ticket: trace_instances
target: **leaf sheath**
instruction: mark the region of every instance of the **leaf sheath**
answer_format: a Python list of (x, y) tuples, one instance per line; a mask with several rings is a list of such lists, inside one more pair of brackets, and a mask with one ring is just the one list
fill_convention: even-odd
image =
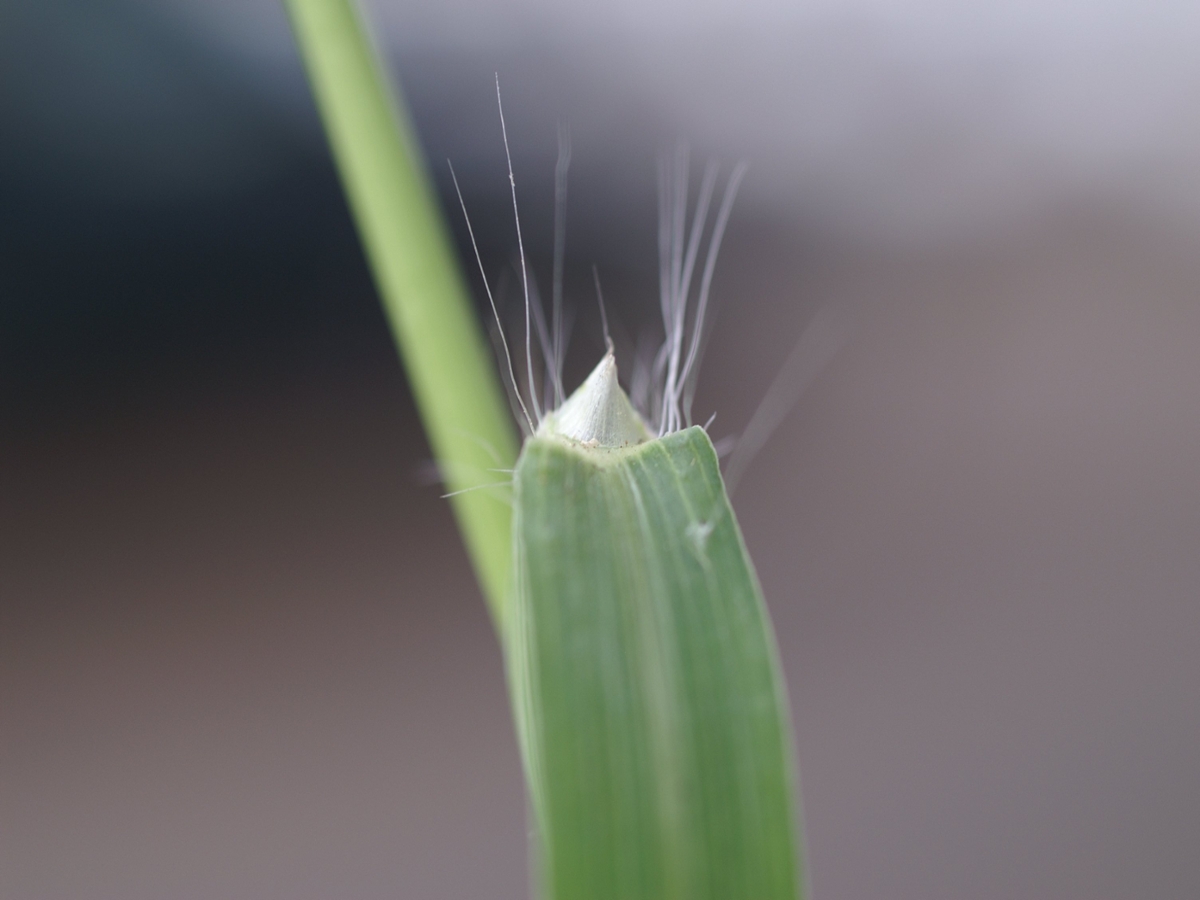
[(528, 439), (515, 475), (516, 595), (509, 662), (520, 732), (540, 832), (544, 895), (551, 900), (793, 900), (798, 886), (792, 804), (794, 790), (790, 732), (773, 638), (760, 591), (723, 487), (712, 446), (702, 429), (694, 428), (626, 450), (592, 450), (556, 437)]

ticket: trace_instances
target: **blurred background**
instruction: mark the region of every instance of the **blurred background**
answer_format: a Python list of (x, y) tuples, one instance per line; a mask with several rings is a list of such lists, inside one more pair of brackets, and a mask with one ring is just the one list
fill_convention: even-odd
[[(553, 3), (548, 0), (371, 0), (368, 11), (408, 98), (445, 202), (444, 158), (454, 159), (490, 273), (502, 274), (515, 251), (492, 79), (500, 72), (531, 261), (548, 284), (556, 123), (569, 121), (574, 139), (567, 277), (576, 375), (601, 353), (589, 268), (598, 263), (621, 339), (649, 327), (656, 310), (655, 169), (658, 153), (682, 136), (702, 158), (750, 162), (713, 289), (721, 307), (696, 407), (717, 437), (738, 432), (817, 308), (861, 309), (853, 335), (756, 460), (734, 499), (777, 625), (796, 724), (813, 883), (816, 898), (1197, 898), (1200, 888), (1200, 7), (1189, 3), (1022, 1), (992, 7), (925, 0)], [(335, 177), (283, 11), (273, 0), (0, 0), (0, 894), (5, 900), (187, 898), (527, 898), (524, 791), (495, 639), (439, 489), (421, 480), (428, 452)]]

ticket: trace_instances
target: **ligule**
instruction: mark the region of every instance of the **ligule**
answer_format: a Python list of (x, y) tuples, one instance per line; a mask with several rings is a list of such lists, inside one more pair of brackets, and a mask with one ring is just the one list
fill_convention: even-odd
[(605, 447), (545, 430), (527, 440), (514, 475), (516, 596), (507, 654), (520, 736), (538, 825), (542, 891), (547, 900), (771, 900), (796, 897), (800, 881), (796, 853), (790, 732), (774, 641), (761, 593), (722, 483), (715, 452), (704, 430), (694, 427), (630, 447)]

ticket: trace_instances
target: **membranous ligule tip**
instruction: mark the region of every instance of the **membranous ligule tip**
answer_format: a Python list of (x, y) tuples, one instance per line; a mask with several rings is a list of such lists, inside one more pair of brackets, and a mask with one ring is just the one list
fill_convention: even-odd
[(608, 352), (580, 387), (555, 410), (546, 415), (538, 430), (539, 435), (557, 435), (577, 442), (587, 447), (610, 449), (632, 446), (650, 439), (651, 435), (644, 422), (619, 384), (616, 364), (613, 354)]

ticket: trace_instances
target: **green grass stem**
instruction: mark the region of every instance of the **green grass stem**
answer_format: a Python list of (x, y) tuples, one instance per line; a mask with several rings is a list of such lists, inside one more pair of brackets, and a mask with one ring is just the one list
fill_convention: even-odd
[(497, 627), (504, 628), (511, 581), (511, 508), (495, 491), (471, 489), (500, 480), (494, 470), (512, 468), (517, 454), (516, 436), (498, 380), (400, 94), (391, 86), (353, 0), (285, 0), (332, 152), (428, 436), (449, 492), (463, 491), (450, 500)]

